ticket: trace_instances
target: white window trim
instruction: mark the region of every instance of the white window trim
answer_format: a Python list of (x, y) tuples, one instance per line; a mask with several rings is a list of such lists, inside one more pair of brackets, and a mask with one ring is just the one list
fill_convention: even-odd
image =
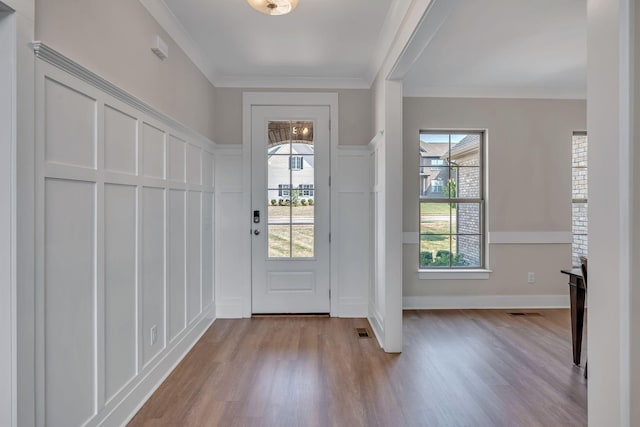
[[(489, 269), (489, 232), (486, 228), (484, 234), (484, 241), (482, 248), (484, 259), (484, 266), (476, 269), (457, 269), (453, 268), (445, 269), (422, 269), (418, 268), (417, 273), (419, 280), (486, 280), (493, 271)], [(489, 129), (461, 129), (442, 131), (448, 133), (468, 131), (470, 133), (480, 133), (484, 136), (482, 137), (481, 158), (481, 170), (483, 182), (483, 203), (487, 206), (489, 198), (487, 188), (488, 183), (487, 152), (489, 133)], [(403, 244), (420, 244), (420, 233), (403, 232)], [(421, 129), (420, 134), (424, 131), (429, 132), (435, 129)], [(489, 227), (486, 217), (484, 227)], [(422, 201), (418, 196), (418, 205)], [(483, 216), (487, 214), (486, 207)], [(417, 252), (420, 253), (420, 247)]]

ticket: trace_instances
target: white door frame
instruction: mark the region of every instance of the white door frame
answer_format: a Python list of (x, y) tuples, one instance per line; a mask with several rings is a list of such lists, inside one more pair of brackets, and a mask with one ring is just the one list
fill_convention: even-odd
[[(251, 207), (251, 110), (253, 106), (330, 106), (330, 136), (331, 140), (330, 151), (330, 175), (335, 176), (336, 161), (334, 161), (337, 151), (339, 134), (338, 133), (338, 93), (261, 92), (244, 92), (243, 97), (243, 193), (244, 202), (243, 203), (248, 233), (252, 230)], [(330, 279), (331, 299), (330, 316), (338, 316), (338, 300), (339, 292), (337, 288), (337, 281), (335, 268), (331, 267)], [(243, 317), (251, 317), (251, 279), (243, 285)], [(330, 265), (335, 266), (335, 252), (334, 245), (330, 247)], [(251, 270), (251, 250), (245, 251), (248, 257), (245, 261), (248, 269)], [(331, 204), (331, 224), (335, 224), (335, 213), (334, 204)], [(250, 241), (251, 235), (247, 234), (242, 237), (247, 242), (244, 246), (250, 249)], [(335, 201), (335, 185), (330, 189), (331, 199)]]
[(16, 151), (17, 147), (16, 116), (17, 71), (16, 66), (16, 32), (15, 13), (0, 3), (0, 425), (17, 426), (17, 349), (16, 294), (17, 290), (16, 277)]

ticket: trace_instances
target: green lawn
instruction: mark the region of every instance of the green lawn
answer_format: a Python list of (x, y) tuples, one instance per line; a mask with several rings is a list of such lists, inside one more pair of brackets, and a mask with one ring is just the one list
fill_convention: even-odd
[(420, 216), (431, 215), (447, 215), (452, 214), (454, 217), (456, 213), (456, 209), (451, 207), (449, 203), (420, 203)]
[(269, 225), (269, 232), (268, 247), (269, 257), (276, 258), (305, 258), (314, 256), (314, 226), (311, 225), (293, 226), (291, 230), (289, 225)]

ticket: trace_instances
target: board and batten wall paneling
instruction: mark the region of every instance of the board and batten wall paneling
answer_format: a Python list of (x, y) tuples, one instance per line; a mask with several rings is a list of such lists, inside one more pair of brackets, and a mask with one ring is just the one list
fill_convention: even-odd
[(335, 158), (337, 164), (335, 170), (337, 174), (333, 188), (333, 205), (332, 246), (333, 280), (337, 280), (338, 298), (338, 308), (337, 312), (339, 317), (367, 317), (369, 311), (370, 249), (370, 188), (369, 175), (370, 150), (365, 146), (352, 147), (339, 146)]
[(130, 102), (115, 89), (94, 85), (97, 77), (86, 72), (87, 79), (67, 71), (64, 63), (36, 60), (36, 221), (37, 239), (36, 380), (37, 417), (45, 426), (123, 425), (180, 360), (215, 318), (214, 295), (214, 173), (215, 145), (199, 135), (175, 127), (171, 121), (136, 107), (140, 101)]
[(247, 308), (247, 304), (251, 299), (251, 284), (250, 265), (246, 264), (250, 250), (250, 229), (248, 211), (249, 207), (245, 205), (245, 196), (243, 192), (242, 145), (220, 145), (215, 160), (215, 179), (216, 183), (215, 204), (215, 219), (216, 287), (216, 312), (218, 317), (225, 318), (234, 318), (249, 317), (252, 313)]

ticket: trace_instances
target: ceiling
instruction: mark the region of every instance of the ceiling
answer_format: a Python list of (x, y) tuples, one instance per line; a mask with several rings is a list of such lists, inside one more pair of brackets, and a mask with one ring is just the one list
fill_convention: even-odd
[[(376, 75), (410, 5), (411, 0), (300, 0), (296, 11), (284, 16), (267, 16), (254, 11), (245, 0), (140, 0), (215, 86), (222, 87), (320, 88), (368, 88)], [(396, 78), (404, 79), (405, 96), (471, 96), (496, 97), (586, 98), (586, 0), (434, 0), (404, 52), (404, 67), (396, 67)]]
[(418, 96), (528, 97), (559, 98), (586, 98), (586, 62), (587, 58), (586, 37), (586, 0), (445, 0), (439, 4), (449, 4), (448, 10), (430, 11), (440, 16), (438, 22), (431, 22), (432, 27), (439, 26), (439, 30), (423, 43), (422, 52), (410, 66), (404, 78), (405, 95)]

